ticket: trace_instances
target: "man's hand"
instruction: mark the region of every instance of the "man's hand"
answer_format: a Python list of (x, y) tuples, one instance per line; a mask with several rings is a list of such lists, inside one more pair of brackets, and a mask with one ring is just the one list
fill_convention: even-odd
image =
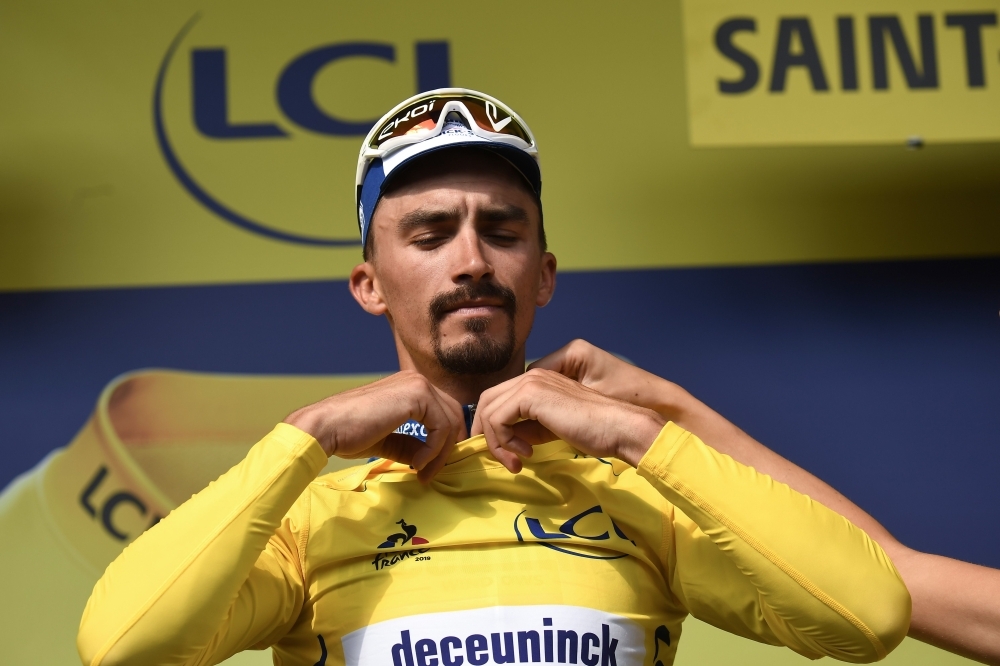
[(666, 422), (656, 412), (602, 394), (556, 372), (536, 368), (486, 391), (481, 396), (471, 434), (484, 434), (491, 452), (510, 471), (516, 473), (521, 469), (520, 457), (531, 457), (533, 445), (559, 438), (594, 457), (616, 457), (636, 467)]
[(671, 397), (680, 398), (684, 390), (675, 384), (626, 362), (582, 339), (578, 339), (529, 365), (528, 370), (539, 368), (557, 372), (605, 395), (656, 411), (670, 420), (676, 420), (676, 416), (671, 413)]
[[(284, 421), (315, 437), (327, 454), (345, 458), (382, 457), (413, 466), (422, 482), (430, 480), (443, 466), (456, 443), (466, 437), (462, 408), (454, 399), (437, 389), (423, 376), (414, 372), (399, 372), (374, 383), (341, 393), (293, 412)], [(409, 419), (418, 421), (427, 428), (426, 443), (409, 436), (392, 434), (394, 430)]]

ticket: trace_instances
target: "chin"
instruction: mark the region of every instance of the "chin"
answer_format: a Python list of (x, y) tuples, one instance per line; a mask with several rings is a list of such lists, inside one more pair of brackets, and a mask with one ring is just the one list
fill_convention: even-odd
[(457, 341), (453, 344), (460, 344), (475, 340), (493, 339), (495, 341), (500, 342), (507, 336), (510, 329), (510, 323), (506, 316), (498, 315), (479, 317), (472, 317), (453, 320), (450, 326), (444, 327), (442, 331), (448, 339)]
[(516, 343), (509, 327), (499, 335), (493, 335), (488, 332), (467, 332), (457, 337), (456, 341), (446, 347), (435, 345), (435, 353), (438, 361), (445, 370), (455, 375), (487, 375), (503, 371), (511, 361)]

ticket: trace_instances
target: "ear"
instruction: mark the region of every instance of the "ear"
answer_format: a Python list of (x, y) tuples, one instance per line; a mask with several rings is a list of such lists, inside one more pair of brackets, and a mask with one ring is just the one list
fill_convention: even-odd
[(379, 289), (374, 267), (369, 261), (354, 267), (349, 278), (349, 288), (354, 298), (365, 311), (376, 316), (384, 314), (387, 308)]
[(542, 258), (539, 277), (539, 286), (536, 298), (536, 306), (543, 307), (547, 305), (553, 297), (556, 285), (556, 277), (557, 261), (555, 256), (549, 252), (544, 252)]

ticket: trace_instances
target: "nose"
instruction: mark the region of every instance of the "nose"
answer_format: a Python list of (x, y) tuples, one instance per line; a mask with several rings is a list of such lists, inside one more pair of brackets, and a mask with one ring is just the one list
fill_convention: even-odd
[(458, 282), (470, 281), (477, 282), (481, 280), (490, 278), (495, 272), (484, 251), (484, 244), (473, 224), (466, 223), (452, 243), (457, 253), (453, 275), (453, 281)]

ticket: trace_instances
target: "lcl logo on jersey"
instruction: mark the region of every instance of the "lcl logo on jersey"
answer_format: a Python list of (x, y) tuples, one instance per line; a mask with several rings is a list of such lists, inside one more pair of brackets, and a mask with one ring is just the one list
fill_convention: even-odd
[(155, 525), (161, 518), (157, 515), (150, 516), (146, 505), (136, 494), (124, 489), (110, 490), (106, 487), (114, 482), (109, 477), (109, 470), (107, 466), (102, 465), (95, 472), (79, 495), (79, 506), (93, 519), (98, 519), (107, 534), (119, 541), (130, 541), (139, 535), (128, 530), (120, 524), (122, 511), (128, 511), (134, 515), (129, 522), (135, 523), (135, 516), (150, 520), (144, 530)]
[[(547, 525), (558, 523), (558, 519), (535, 517), (541, 514), (527, 507), (514, 520), (514, 530), (519, 542), (535, 542), (559, 552), (584, 558), (609, 560), (627, 557), (626, 553), (620, 552), (623, 546), (622, 541), (636, 545), (603, 509), (599, 504), (563, 520), (554, 528)], [(574, 540), (581, 540), (585, 543), (590, 541), (594, 547), (580, 549), (581, 541), (572, 544)], [(600, 548), (607, 549), (608, 554), (601, 554)]]
[[(167, 49), (156, 77), (153, 100), (154, 131), (162, 157), (179, 184), (202, 206), (216, 216), (243, 229), (275, 240), (317, 246), (355, 246), (361, 244), (357, 236), (334, 237), (304, 232), (289, 220), (297, 217), (291, 212), (286, 220), (268, 219), (247, 209), (246, 203), (226, 199), (204, 183), (212, 173), (206, 168), (197, 174), (189, 167), (167, 125), (165, 107), (165, 84), (172, 69), (189, 65), (190, 87), (190, 113), (186, 114), (201, 145), (217, 154), (220, 146), (232, 147), (233, 161), (246, 160), (246, 146), (252, 144), (284, 145), (335, 138), (363, 137), (378, 119), (357, 120), (341, 117), (321, 104), (315, 93), (316, 82), (328, 68), (362, 59), (396, 63), (397, 47), (393, 44), (367, 41), (350, 41), (305, 46), (304, 50), (288, 53), (289, 59), (272, 85), (260, 86), (260, 95), (267, 95), (272, 88), (281, 116), (238, 122), (231, 120), (230, 101), (233, 97), (229, 72), (231, 61), (245, 54), (218, 46), (189, 48), (186, 59), (181, 57), (181, 46), (200, 18), (197, 14), (183, 26)], [(450, 51), (447, 41), (418, 41), (413, 44), (416, 75), (415, 92), (450, 86)], [(303, 176), (316, 170), (311, 164), (298, 163)], [(290, 191), (295, 184), (295, 174), (287, 175)], [(343, 93), (354, 97), (365, 91), (350, 90)], [(268, 166), (263, 158), (261, 168)], [(352, 144), (355, 155), (358, 145)]]

